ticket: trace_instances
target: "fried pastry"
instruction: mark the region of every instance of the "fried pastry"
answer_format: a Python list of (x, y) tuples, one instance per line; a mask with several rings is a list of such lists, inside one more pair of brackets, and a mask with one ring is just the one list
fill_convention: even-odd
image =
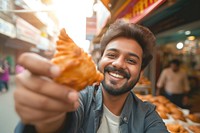
[(197, 116), (193, 114), (190, 114), (185, 117), (187, 118), (194, 122), (199, 123), (200, 123), (200, 118)]
[(199, 133), (200, 131), (200, 126), (195, 125), (191, 125), (187, 127), (191, 130), (191, 131), (195, 133)]
[(177, 114), (173, 114), (171, 115), (173, 119), (178, 120), (180, 120), (186, 122), (186, 120), (184, 116), (185, 115)]
[(54, 80), (59, 83), (62, 84), (67, 85), (79, 91), (85, 88), (86, 86), (91, 85), (94, 83), (98, 83), (103, 80), (103, 74), (98, 71), (94, 62), (90, 56), (79, 47), (75, 44), (75, 43), (67, 34), (64, 28), (60, 31), (59, 39), (56, 43), (56, 51), (52, 59), (52, 63), (55, 64), (60, 67), (61, 71), (61, 72), (60, 76), (55, 78)]
[(188, 133), (188, 132), (182, 125), (178, 124), (175, 124), (169, 123), (167, 124), (166, 125), (166, 126), (169, 132), (170, 131), (172, 133)]

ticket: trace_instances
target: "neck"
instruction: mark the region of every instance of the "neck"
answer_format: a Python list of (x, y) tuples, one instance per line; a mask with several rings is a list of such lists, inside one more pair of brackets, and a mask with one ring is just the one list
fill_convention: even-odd
[(127, 97), (129, 93), (128, 91), (127, 93), (117, 96), (115, 96), (111, 95), (104, 90), (105, 89), (102, 89), (103, 93), (103, 97), (104, 105), (114, 114), (118, 116), (120, 116), (123, 106)]

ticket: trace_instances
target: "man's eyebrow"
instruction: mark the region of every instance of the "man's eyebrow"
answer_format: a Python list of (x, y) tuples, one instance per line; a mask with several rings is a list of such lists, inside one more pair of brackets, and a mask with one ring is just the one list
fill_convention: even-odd
[(133, 56), (139, 59), (140, 60), (139, 56), (137, 54), (133, 53), (127, 53), (131, 56)]
[(118, 50), (114, 48), (111, 48), (106, 51), (114, 51), (118, 52)]

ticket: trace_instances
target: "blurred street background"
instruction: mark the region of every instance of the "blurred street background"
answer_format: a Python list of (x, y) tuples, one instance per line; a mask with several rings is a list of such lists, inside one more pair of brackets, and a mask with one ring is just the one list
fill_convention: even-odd
[[(198, 105), (200, 102), (200, 14), (200, 0), (0, 0), (0, 78), (1, 76), (0, 84), (2, 86), (1, 81), (7, 83), (9, 87), (8, 91), (0, 85), (0, 133), (13, 133), (15, 127), (19, 119), (15, 111), (14, 106), (13, 92), (15, 88), (14, 76), (25, 69), (17, 63), (17, 60), (20, 55), (25, 52), (30, 52), (38, 54), (48, 59), (52, 58), (56, 50), (56, 42), (61, 28), (65, 28), (70, 37), (74, 40), (75, 43), (91, 56), (95, 63), (97, 63), (100, 57), (100, 42), (101, 38), (111, 24), (116, 20), (120, 18), (126, 19), (132, 23), (137, 23), (148, 27), (156, 36), (156, 45), (154, 53), (154, 57), (150, 65), (144, 71), (138, 84), (138, 88), (133, 88), (135, 93), (155, 95), (157, 82), (162, 70), (167, 67), (170, 60), (175, 58), (181, 61), (181, 67), (187, 74), (191, 90), (189, 92), (191, 107), (189, 111), (200, 116), (200, 106)], [(2, 74), (5, 74), (5, 70), (8, 72), (6, 76), (11, 78), (2, 79)]]

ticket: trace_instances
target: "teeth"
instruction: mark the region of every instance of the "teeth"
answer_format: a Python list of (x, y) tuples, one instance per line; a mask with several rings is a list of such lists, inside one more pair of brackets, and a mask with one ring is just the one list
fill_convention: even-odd
[(114, 76), (112, 77), (121, 78), (125, 78), (123, 76), (115, 73), (110, 73), (110, 75)]

